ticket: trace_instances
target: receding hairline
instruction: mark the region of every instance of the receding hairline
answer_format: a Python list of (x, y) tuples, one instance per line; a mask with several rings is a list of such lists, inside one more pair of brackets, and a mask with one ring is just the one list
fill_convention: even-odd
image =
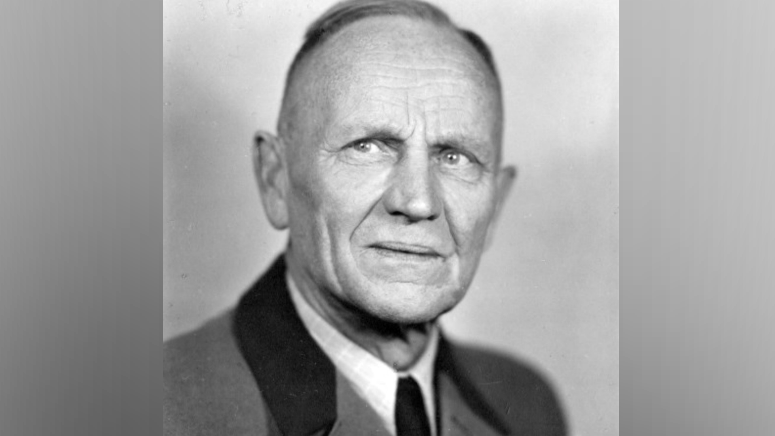
[(369, 18), (384, 17), (404, 17), (421, 21), (452, 31), (461, 36), (463, 40), (469, 44), (480, 57), (493, 81), (495, 91), (500, 100), (501, 87), (500, 80), (494, 60), (487, 44), (474, 32), (457, 26), (442, 9), (421, 0), (348, 0), (336, 4), (324, 13), (307, 28), (302, 46), (296, 54), (287, 74), (280, 117), (278, 121), (278, 133), (282, 134), (285, 128), (284, 124), (288, 121), (284, 119), (293, 102), (288, 101), (291, 88), (299, 77), (303, 64), (333, 36), (352, 24)]
[(401, 16), (420, 20), (453, 30), (460, 34), (480, 55), (492, 74), (498, 79), (498, 74), (490, 49), (481, 37), (473, 31), (457, 26), (443, 10), (429, 3), (419, 0), (347, 0), (336, 4), (324, 13), (307, 28), (304, 37), (304, 42), (294, 58), (288, 73), (289, 80), (302, 60), (331, 37), (342, 29), (351, 24), (367, 18), (383, 16)]

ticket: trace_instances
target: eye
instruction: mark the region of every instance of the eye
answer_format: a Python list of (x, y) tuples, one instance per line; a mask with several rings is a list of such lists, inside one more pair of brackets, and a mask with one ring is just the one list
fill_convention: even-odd
[(467, 165), (473, 162), (464, 154), (456, 150), (446, 150), (441, 153), (441, 160), (444, 165), (455, 166)]
[(394, 149), (382, 141), (372, 138), (355, 140), (344, 147), (339, 155), (341, 159), (345, 162), (359, 165), (364, 164), (369, 165), (379, 163), (385, 163), (395, 159), (397, 155)]
[(379, 151), (379, 147), (371, 140), (361, 140), (354, 143), (351, 147), (356, 151), (362, 153), (371, 153)]

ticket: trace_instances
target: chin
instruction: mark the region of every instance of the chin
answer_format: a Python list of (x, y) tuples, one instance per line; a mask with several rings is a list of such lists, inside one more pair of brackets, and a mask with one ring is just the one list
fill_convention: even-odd
[(394, 324), (419, 324), (433, 321), (456, 306), (465, 293), (456, 288), (447, 288), (419, 286), (403, 283), (393, 283), (378, 286), (379, 290), (362, 296), (367, 301), (362, 301), (360, 306), (377, 319)]

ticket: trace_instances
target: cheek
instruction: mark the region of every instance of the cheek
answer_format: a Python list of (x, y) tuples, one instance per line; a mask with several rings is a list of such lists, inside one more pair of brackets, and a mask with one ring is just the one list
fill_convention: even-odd
[(458, 253), (462, 255), (480, 252), (484, 244), (485, 237), (494, 213), (494, 198), (492, 189), (488, 189), (455, 186), (445, 190), (445, 211), (452, 235), (457, 246)]
[(384, 189), (384, 175), (371, 171), (360, 171), (349, 168), (344, 168), (334, 165), (328, 165), (324, 162), (316, 167), (306, 169), (306, 173), (297, 175), (299, 182), (293, 188), (299, 193), (298, 198), (299, 207), (291, 212), (308, 216), (304, 217), (291, 217), (291, 219), (297, 218), (307, 226), (314, 226), (318, 229), (315, 233), (327, 233), (327, 239), (341, 240), (348, 239), (354, 230), (378, 202)]

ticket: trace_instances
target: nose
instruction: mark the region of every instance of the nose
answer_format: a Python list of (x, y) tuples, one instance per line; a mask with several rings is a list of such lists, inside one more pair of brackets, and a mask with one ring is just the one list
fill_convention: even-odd
[(390, 215), (406, 217), (411, 223), (424, 220), (434, 220), (441, 214), (442, 206), (436, 179), (429, 156), (424, 152), (406, 153), (396, 165), (390, 181), (390, 185), (385, 194), (384, 201), (386, 209)]

